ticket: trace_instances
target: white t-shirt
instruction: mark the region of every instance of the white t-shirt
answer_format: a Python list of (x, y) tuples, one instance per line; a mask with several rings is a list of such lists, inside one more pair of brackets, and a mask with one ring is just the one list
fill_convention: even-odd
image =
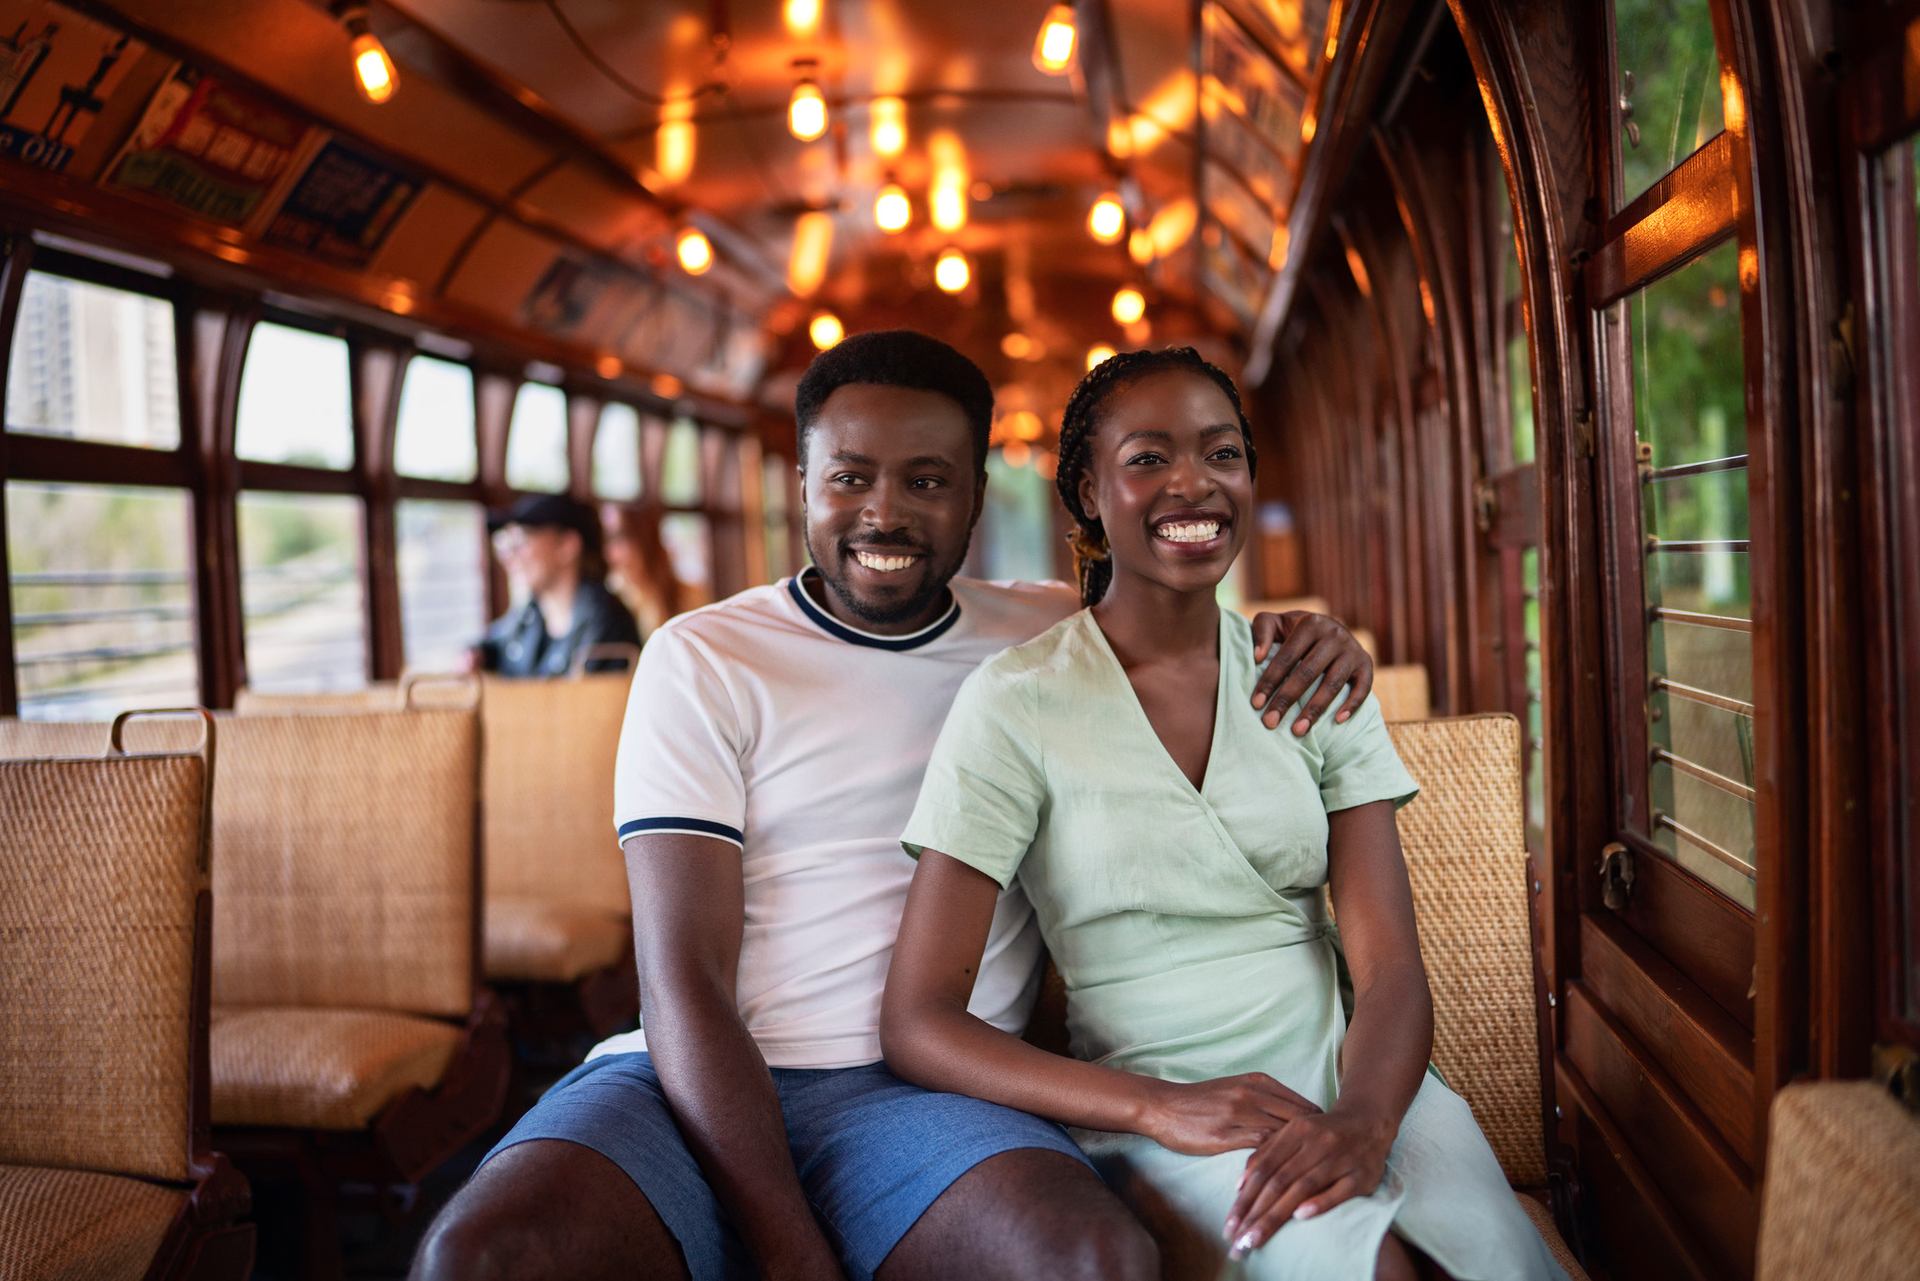
[[(745, 879), (745, 920), (737, 980), (738, 1011), (770, 1067), (843, 1068), (880, 1061), (879, 1012), (889, 961), (915, 864), (899, 845), (942, 723), (961, 683), (984, 658), (1047, 630), (1078, 607), (1077, 593), (1064, 584), (1004, 584), (959, 578), (951, 582), (952, 607), (939, 620), (911, 636), (881, 636), (846, 627), (789, 578), (675, 618), (648, 638), (633, 682), (616, 765), (615, 819), (621, 841), (644, 832), (691, 832), (739, 844)], [(1025, 896), (1017, 887), (1001, 896), (969, 1008), (1007, 1032), (1022, 1031), (1034, 1000), (1041, 943)], [(643, 1030), (610, 1037), (588, 1057), (645, 1048)]]

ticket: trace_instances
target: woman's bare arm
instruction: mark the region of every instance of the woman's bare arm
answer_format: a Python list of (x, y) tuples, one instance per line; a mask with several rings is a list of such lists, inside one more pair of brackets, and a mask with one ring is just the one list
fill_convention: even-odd
[(1201, 1155), (1252, 1146), (1279, 1125), (1315, 1109), (1312, 1104), (1261, 1073), (1185, 1085), (1098, 1066), (1043, 1051), (969, 1013), (967, 1008), (990, 929), (999, 890), (993, 879), (957, 860), (930, 849), (923, 853), (909, 894), (883, 1000), (881, 1038), (888, 1066), (900, 1076), (928, 1088), (967, 1094), (1085, 1128), (1143, 1134), (1175, 1150)]

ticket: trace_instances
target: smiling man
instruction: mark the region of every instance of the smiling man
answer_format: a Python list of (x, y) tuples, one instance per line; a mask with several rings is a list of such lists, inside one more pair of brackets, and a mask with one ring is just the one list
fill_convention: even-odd
[[(435, 1226), (415, 1263), (416, 1278), (556, 1277), (1154, 1278), (1154, 1245), (1058, 1126), (1008, 1108), (907, 1085), (884, 1068), (878, 1032), (880, 1000), (913, 866), (898, 844), (939, 729), (962, 679), (985, 658), (1042, 632), (1079, 607), (1065, 584), (998, 584), (956, 577), (982, 506), (992, 393), (983, 373), (961, 354), (924, 334), (891, 331), (851, 337), (814, 360), (796, 393), (810, 569), (671, 621), (648, 642), (634, 681), (617, 765), (616, 820), (628, 863), (645, 1028), (607, 1041), (516, 1124)], [(1255, 639), (1278, 650), (1257, 688), (1270, 722), (1321, 674), (1328, 677), (1308, 719), (1353, 675), (1347, 712), (1365, 697), (1372, 667), (1342, 627), (1315, 616), (1261, 617)], [(1023, 1029), (1036, 993), (1040, 948), (1031, 908), (1016, 887), (999, 900), (970, 1009), (1005, 1031)]]

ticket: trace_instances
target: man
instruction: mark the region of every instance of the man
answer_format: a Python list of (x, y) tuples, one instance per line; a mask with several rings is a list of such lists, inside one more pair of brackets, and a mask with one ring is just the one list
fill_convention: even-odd
[[(646, 1029), (609, 1040), (520, 1121), (435, 1225), (415, 1263), (415, 1277), (764, 1277), (1145, 1278), (1159, 1275), (1153, 1242), (1057, 1127), (1020, 1112), (905, 1085), (881, 1066), (878, 1007), (913, 865), (898, 844), (941, 722), (961, 681), (984, 656), (1031, 637), (1076, 610), (1078, 594), (1062, 584), (995, 584), (955, 578), (981, 509), (992, 393), (982, 373), (954, 349), (916, 332), (853, 336), (815, 359), (796, 391), (807, 542), (815, 568), (674, 620), (648, 643), (633, 685), (617, 770), (616, 818), (628, 862)], [(1322, 673), (1310, 717), (1352, 676), (1348, 711), (1366, 696), (1372, 667), (1338, 623), (1298, 615), (1260, 686), (1269, 725)], [(1039, 944), (1030, 908), (1017, 889), (1002, 898), (971, 1008), (1000, 1027), (1019, 1030), (1033, 1002)], [(1267, 615), (1257, 625), (1264, 656), (1282, 623)]]
[[(516, 588), (526, 596), (524, 603), (496, 620), (470, 654), (470, 667), (509, 676), (558, 676), (570, 672), (594, 644), (639, 645), (640, 634), (630, 611), (606, 588), (601, 526), (590, 507), (558, 494), (522, 498), (505, 511), (490, 514), (488, 523), (494, 551)], [(602, 658), (586, 662), (587, 671), (625, 667), (624, 661)]]

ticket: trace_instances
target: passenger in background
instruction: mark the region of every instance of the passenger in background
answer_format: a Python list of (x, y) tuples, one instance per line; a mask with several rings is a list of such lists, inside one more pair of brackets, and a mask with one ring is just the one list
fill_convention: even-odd
[(651, 635), (670, 618), (695, 606), (694, 593), (678, 578), (662, 535), (660, 512), (608, 502), (601, 506), (610, 587), (639, 620), (643, 635)]
[[(488, 516), (493, 549), (523, 602), (495, 621), (469, 653), (468, 669), (521, 677), (565, 675), (592, 646), (602, 644), (640, 644), (640, 633), (630, 610), (607, 589), (600, 523), (587, 505), (559, 495), (525, 497), (506, 510)], [(602, 658), (585, 663), (586, 671), (613, 670), (626, 665), (618, 659)]]

